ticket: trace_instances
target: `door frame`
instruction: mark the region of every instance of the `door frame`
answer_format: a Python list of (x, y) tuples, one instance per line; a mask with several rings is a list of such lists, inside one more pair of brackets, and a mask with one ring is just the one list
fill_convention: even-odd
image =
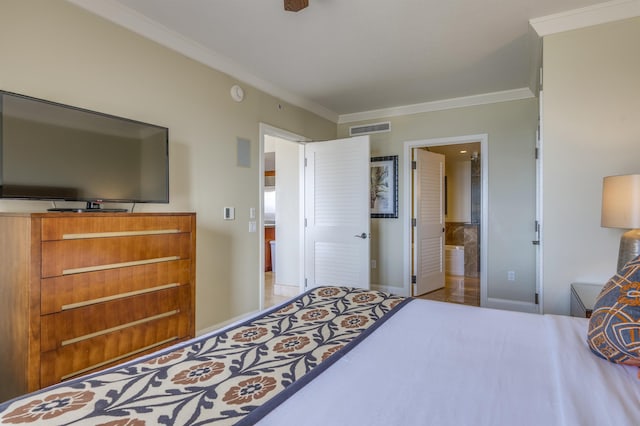
[[(259, 179), (258, 218), (257, 228), (259, 231), (259, 260), (258, 264), (259, 274), (259, 311), (264, 310), (265, 287), (264, 276), (265, 263), (264, 208), (264, 160), (265, 136), (270, 136), (275, 137), (300, 144), (311, 140), (301, 135), (260, 122), (259, 127), (258, 168)], [(300, 185), (299, 201), (301, 216), (300, 229), (304, 230), (304, 185)], [(301, 236), (299, 255), (300, 256), (299, 263), (304, 266), (304, 233), (302, 231)], [(300, 270), (299, 287), (301, 291), (304, 289), (304, 267)], [(302, 158), (301, 164), (299, 172), (300, 179), (304, 178), (304, 158)]]
[(536, 164), (536, 237), (537, 244), (536, 249), (536, 290), (538, 297), (538, 314), (544, 314), (544, 289), (542, 283), (542, 279), (544, 270), (543, 257), (543, 160), (543, 111), (544, 101), (543, 90), (539, 90), (539, 103), (538, 128), (536, 135), (536, 154), (535, 158)]
[(403, 291), (405, 296), (411, 296), (412, 255), (411, 251), (412, 233), (411, 219), (412, 213), (411, 203), (412, 199), (412, 149), (417, 148), (442, 145), (452, 145), (476, 142), (480, 142), (481, 146), (480, 152), (481, 166), (481, 209), (480, 238), (480, 306), (487, 306), (487, 277), (488, 209), (488, 134), (476, 134), (451, 137), (424, 139), (404, 142), (403, 155), (403, 166), (404, 174), (403, 178), (404, 196), (403, 239), (404, 267)]

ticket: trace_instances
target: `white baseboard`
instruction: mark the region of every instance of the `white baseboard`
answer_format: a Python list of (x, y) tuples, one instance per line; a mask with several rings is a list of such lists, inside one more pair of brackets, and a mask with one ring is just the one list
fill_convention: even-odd
[(372, 290), (375, 290), (401, 296), (409, 296), (405, 294), (406, 290), (402, 287), (389, 286), (371, 283), (370, 286)]
[(274, 284), (274, 294), (276, 295), (290, 297), (294, 297), (300, 294), (300, 290), (299, 286), (288, 285), (282, 284)]
[(539, 306), (533, 303), (517, 301), (510, 300), (506, 299), (492, 298), (487, 298), (487, 304), (482, 307), (497, 309), (515, 311), (531, 313), (539, 313)]
[(196, 337), (198, 337), (211, 332), (220, 330), (242, 322), (247, 319), (256, 315), (259, 311), (257, 310), (252, 312), (235, 317), (228, 320), (211, 326), (200, 330), (196, 331)]

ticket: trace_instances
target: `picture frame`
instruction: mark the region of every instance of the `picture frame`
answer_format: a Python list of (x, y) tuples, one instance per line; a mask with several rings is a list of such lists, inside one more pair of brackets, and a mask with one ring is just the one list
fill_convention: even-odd
[(398, 218), (398, 155), (391, 156), (371, 157), (370, 162), (370, 212), (371, 218)]

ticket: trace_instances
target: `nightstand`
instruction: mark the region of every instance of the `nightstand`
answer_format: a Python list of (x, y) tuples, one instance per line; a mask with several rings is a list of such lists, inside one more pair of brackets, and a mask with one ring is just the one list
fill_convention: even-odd
[(571, 305), (570, 312), (571, 316), (587, 318), (590, 318), (597, 296), (599, 295), (604, 285), (580, 283), (571, 283)]

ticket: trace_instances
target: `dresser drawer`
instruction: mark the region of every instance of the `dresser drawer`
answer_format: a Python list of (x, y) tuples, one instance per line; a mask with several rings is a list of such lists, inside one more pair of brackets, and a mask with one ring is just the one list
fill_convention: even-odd
[(150, 264), (54, 277), (41, 280), (41, 311), (43, 315), (122, 298), (158, 290), (168, 286), (189, 284), (191, 275), (191, 263), (189, 259), (182, 260), (159, 262)]
[(188, 325), (188, 315), (180, 314), (121, 330), (46, 352), (41, 355), (41, 361), (40, 380), (43, 387), (81, 375), (100, 370), (108, 367), (186, 340)]
[(183, 312), (189, 312), (190, 306), (190, 285), (186, 285), (172, 288), (126, 298), (68, 310), (53, 314), (46, 315), (41, 317), (41, 351), (45, 352), (86, 340), (112, 332), (170, 316)]
[(141, 236), (98, 238), (69, 240), (47, 241), (42, 243), (42, 278), (123, 267), (169, 260), (187, 259), (191, 258), (191, 234), (178, 233), (178, 234), (145, 235)]
[(129, 236), (137, 234), (166, 233), (185, 233), (192, 232), (191, 225), (192, 215), (173, 215), (169, 216), (157, 215), (150, 216), (149, 215), (132, 215), (81, 216), (67, 217), (50, 217), (42, 219), (42, 240), (46, 241), (79, 238), (97, 238), (103, 236)]
[(0, 328), (0, 400), (7, 399), (75, 377), (98, 371), (192, 338), (195, 334), (196, 234), (196, 213), (56, 213), (0, 213), (0, 235), (5, 252), (0, 265), (0, 300), (4, 301), (2, 307), (3, 322)]

